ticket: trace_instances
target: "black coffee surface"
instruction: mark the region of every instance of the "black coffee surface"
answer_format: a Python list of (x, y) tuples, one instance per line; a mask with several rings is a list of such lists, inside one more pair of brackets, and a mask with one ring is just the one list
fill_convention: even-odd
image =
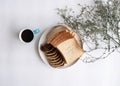
[(32, 31), (28, 29), (27, 29), (23, 31), (21, 35), (22, 40), (25, 42), (31, 42), (33, 39), (34, 35)]

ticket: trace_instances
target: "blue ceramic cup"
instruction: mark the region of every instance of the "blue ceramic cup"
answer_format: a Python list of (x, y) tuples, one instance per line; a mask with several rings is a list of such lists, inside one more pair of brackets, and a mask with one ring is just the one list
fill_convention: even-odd
[(34, 30), (28, 29), (24, 29), (20, 31), (19, 37), (22, 42), (26, 43), (30, 43), (34, 38), (34, 36), (40, 32), (40, 29), (38, 28)]

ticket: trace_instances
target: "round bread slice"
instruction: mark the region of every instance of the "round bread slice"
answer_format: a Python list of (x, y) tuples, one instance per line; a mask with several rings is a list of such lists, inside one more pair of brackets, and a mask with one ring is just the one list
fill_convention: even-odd
[(60, 57), (60, 59), (58, 61), (54, 62), (51, 61), (49, 62), (55, 65), (59, 65), (65, 61)]
[(63, 59), (59, 56), (55, 59), (50, 59), (48, 60), (52, 63), (56, 63), (60, 61), (61, 60)]
[(60, 55), (58, 54), (54, 56), (48, 56), (47, 58), (51, 60), (55, 60), (59, 59)]
[(45, 52), (46, 56), (53, 56), (57, 54), (58, 53), (56, 49), (53, 50), (49, 52)]
[(55, 48), (50, 44), (43, 44), (45, 45), (41, 45), (40, 48), (43, 52), (46, 52), (51, 50)]
[(60, 55), (57, 53), (53, 55), (46, 55), (48, 59), (53, 60), (54, 60), (58, 59)]
[(55, 68), (60, 68), (64, 67), (64, 63), (60, 64), (62, 65), (58, 65), (50, 64), (50, 65)]
[(46, 49), (45, 53), (51, 53), (55, 51), (55, 48), (52, 47), (51, 49)]
[(65, 63), (62, 59), (61, 62), (57, 63), (53, 63), (49, 62), (49, 63), (51, 66), (56, 68), (63, 67)]
[(42, 46), (41, 45), (41, 50), (45, 52), (46, 55), (53, 55), (57, 53), (56, 47), (55, 49), (51, 44), (46, 44)]

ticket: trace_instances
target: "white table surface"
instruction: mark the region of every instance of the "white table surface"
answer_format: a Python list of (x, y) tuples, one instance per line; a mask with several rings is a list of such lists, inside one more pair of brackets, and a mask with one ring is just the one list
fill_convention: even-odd
[[(52, 69), (47, 66), (42, 62), (37, 49), (39, 39), (43, 30), (48, 29), (52, 26), (56, 25), (57, 23), (62, 21), (61, 19), (56, 13), (55, 9), (59, 7), (60, 8), (64, 7), (66, 5), (74, 7), (78, 2), (82, 4), (92, 4), (91, 0), (0, 0), (0, 86), (120, 86), (120, 54), (116, 53), (111, 54), (108, 58), (91, 63), (88, 64), (84, 63), (80, 60), (74, 65), (68, 68), (64, 69)], [(40, 33), (36, 35), (34, 41), (28, 44), (25, 44), (21, 43), (18, 37), (19, 31), (26, 28), (30, 28), (31, 29), (38, 28), (42, 29)]]

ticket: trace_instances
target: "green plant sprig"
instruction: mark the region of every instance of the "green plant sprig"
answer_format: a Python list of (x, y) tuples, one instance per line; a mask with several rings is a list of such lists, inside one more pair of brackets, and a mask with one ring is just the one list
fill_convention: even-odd
[[(78, 3), (79, 13), (77, 13), (73, 10), (75, 9), (65, 7), (65, 8), (60, 9), (59, 7), (57, 10), (58, 14), (61, 16), (64, 21), (63, 23), (67, 25), (72, 28), (72, 29), (80, 34), (84, 45), (88, 46), (87, 47), (86, 51), (92, 52), (94, 50), (101, 49), (105, 50), (101, 56), (99, 57), (93, 57), (91, 54), (90, 57), (93, 58), (94, 58), (94, 60), (107, 57), (112, 53), (119, 48), (120, 48), (120, 27), (118, 25), (120, 22), (120, 1), (118, 0), (107, 0), (106, 2), (104, 1), (98, 0), (94, 0), (95, 5), (93, 6), (82, 6), (79, 4)], [(92, 60), (88, 62), (93, 62)]]

